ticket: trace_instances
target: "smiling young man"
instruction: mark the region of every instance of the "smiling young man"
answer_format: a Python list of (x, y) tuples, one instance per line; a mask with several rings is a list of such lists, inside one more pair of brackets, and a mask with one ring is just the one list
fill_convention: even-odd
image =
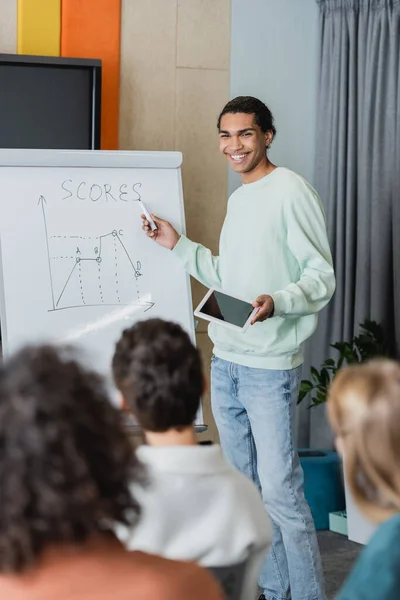
[(225, 456), (242, 472), (254, 480), (261, 490), (263, 500), (273, 522), (274, 537), (271, 551), (262, 570), (259, 582), (267, 600), (325, 600), (321, 564), (313, 521), (303, 493), (303, 474), (294, 444), (294, 420), (304, 343), (316, 329), (318, 311), (328, 303), (334, 292), (335, 281), (321, 201), (313, 188), (301, 177), (289, 170), (272, 164), (267, 153), (276, 133), (271, 112), (260, 100), (250, 97), (237, 97), (224, 107), (218, 120), (221, 152), (226, 156), (233, 170), (240, 174), (243, 185), (231, 195), (221, 235), (219, 257), (212, 256), (209, 250), (181, 235), (166, 221), (154, 216), (158, 230), (150, 231), (149, 222), (143, 217), (143, 228), (155, 241), (174, 252), (190, 274), (207, 286), (251, 301), (259, 309), (250, 328), (244, 334), (214, 323), (209, 326), (209, 335), (214, 344), (214, 356), (212, 362), (212, 407)]

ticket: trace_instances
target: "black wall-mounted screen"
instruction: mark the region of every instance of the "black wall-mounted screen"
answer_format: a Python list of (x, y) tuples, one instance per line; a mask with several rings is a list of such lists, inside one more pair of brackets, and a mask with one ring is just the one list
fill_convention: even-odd
[(0, 148), (72, 149), (100, 149), (101, 83), (101, 60), (94, 60), (0, 54)]

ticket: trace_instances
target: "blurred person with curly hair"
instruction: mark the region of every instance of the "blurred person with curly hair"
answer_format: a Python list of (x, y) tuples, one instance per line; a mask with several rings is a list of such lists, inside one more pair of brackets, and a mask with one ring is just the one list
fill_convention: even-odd
[(100, 376), (80, 365), (68, 349), (57, 349), (49, 346), (23, 348), (0, 368), (0, 597), (9, 600), (73, 600), (77, 599), (94, 600), (110, 598), (143, 600), (154, 596), (161, 599), (209, 598), (219, 600), (221, 596), (211, 576), (195, 565), (175, 562), (138, 552), (128, 552), (112, 533), (116, 524), (135, 527), (140, 515), (140, 508), (129, 487), (132, 481), (143, 480), (143, 474), (122, 424), (118, 410), (111, 405), (104, 383)]

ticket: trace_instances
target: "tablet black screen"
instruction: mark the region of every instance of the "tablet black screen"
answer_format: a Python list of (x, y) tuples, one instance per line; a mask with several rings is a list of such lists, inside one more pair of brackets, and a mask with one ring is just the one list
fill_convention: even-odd
[(201, 313), (232, 324), (242, 328), (245, 325), (254, 308), (250, 303), (238, 299), (218, 291), (214, 291), (204, 304), (199, 313)]

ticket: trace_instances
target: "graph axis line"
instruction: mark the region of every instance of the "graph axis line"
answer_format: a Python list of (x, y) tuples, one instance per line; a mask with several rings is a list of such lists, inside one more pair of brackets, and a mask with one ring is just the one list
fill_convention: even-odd
[(54, 293), (52, 274), (51, 267), (50, 255), (49, 246), (48, 235), (46, 215), (45, 212), (44, 205), (46, 202), (43, 196), (40, 196), (39, 201), (41, 204), (42, 211), (44, 222), (46, 241), (47, 250), (48, 264), (50, 280), (51, 288), (52, 301), (53, 309), (55, 308)]
[(88, 304), (82, 305), (82, 304), (50, 309), (46, 312), (55, 312), (77, 308), (95, 307), (114, 306), (137, 306), (142, 307), (147, 306), (144, 312), (146, 312), (152, 308), (156, 303), (146, 301), (142, 303), (137, 302), (131, 303), (104, 303)]

